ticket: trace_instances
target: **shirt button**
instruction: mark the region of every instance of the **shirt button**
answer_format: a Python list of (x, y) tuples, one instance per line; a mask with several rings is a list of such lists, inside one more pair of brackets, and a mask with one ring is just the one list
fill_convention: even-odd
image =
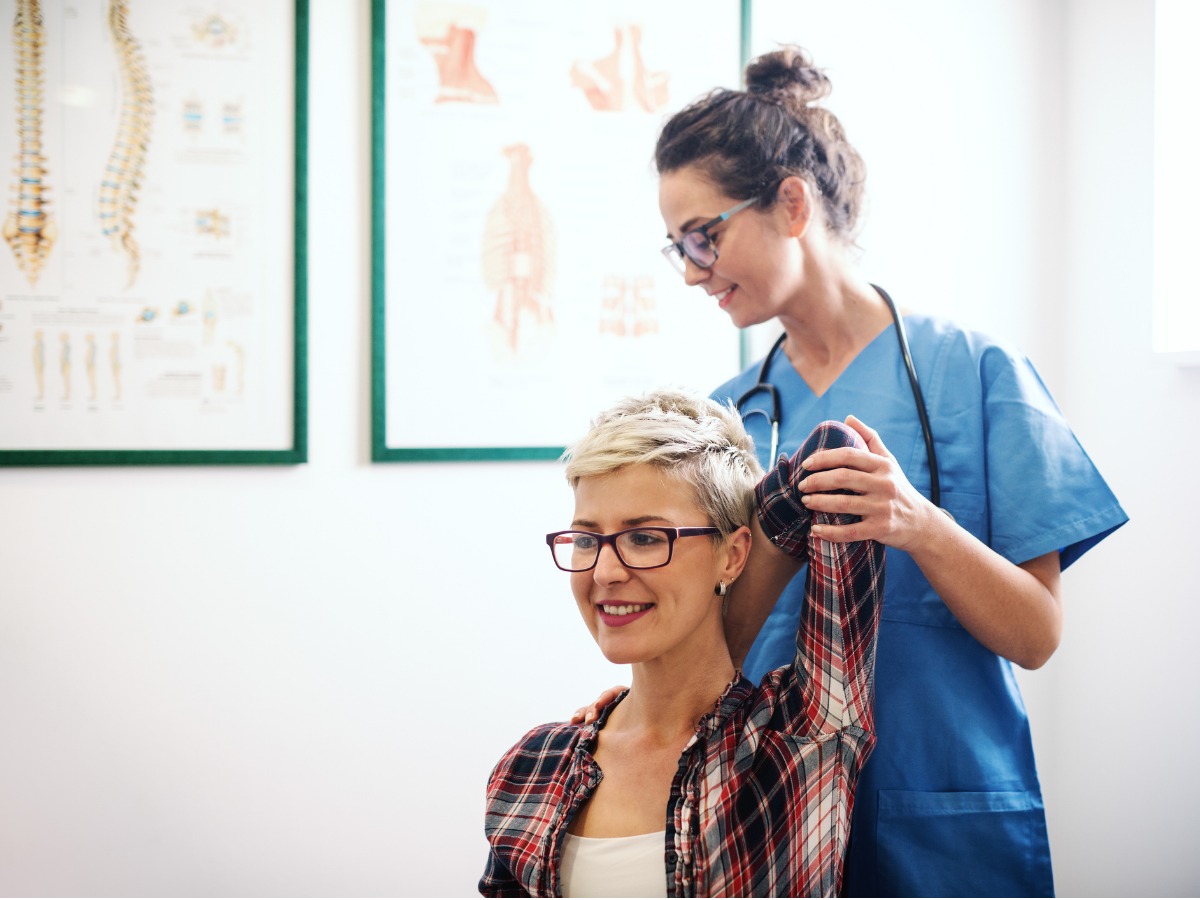
[(677, 859), (677, 853), (673, 850), (669, 850), (666, 855), (666, 860), (669, 864), (674, 865)]

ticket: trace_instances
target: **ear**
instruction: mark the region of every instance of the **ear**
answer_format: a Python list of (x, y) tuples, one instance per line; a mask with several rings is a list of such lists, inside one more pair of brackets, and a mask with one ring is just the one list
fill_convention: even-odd
[(803, 237), (813, 218), (813, 192), (811, 187), (804, 179), (793, 175), (783, 180), (778, 190), (778, 204), (786, 214), (788, 234), (793, 237)]
[(725, 538), (725, 548), (726, 554), (725, 563), (721, 578), (728, 583), (732, 583), (742, 573), (749, 556), (752, 536), (749, 527), (743, 526)]

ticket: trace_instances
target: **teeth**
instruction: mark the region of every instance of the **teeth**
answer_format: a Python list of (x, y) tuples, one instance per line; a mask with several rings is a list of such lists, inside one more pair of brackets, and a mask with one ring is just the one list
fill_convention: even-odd
[(733, 289), (732, 285), (731, 287), (724, 290), (714, 295), (715, 298), (719, 301), (723, 300)]
[(605, 613), (609, 615), (620, 616), (628, 615), (649, 608), (650, 604), (622, 605), (619, 606), (606, 604), (601, 604), (600, 608)]

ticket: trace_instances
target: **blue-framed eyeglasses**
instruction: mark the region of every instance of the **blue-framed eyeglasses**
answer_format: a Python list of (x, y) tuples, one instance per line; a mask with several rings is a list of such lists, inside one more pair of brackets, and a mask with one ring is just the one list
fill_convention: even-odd
[(609, 535), (583, 531), (563, 531), (547, 534), (546, 539), (557, 567), (566, 572), (583, 572), (596, 567), (601, 549), (606, 543), (612, 546), (620, 563), (629, 569), (650, 569), (666, 566), (672, 560), (674, 540), (691, 536), (720, 534), (720, 529), (711, 526), (697, 527), (678, 527), (645, 526), (623, 530)]
[(680, 274), (686, 274), (686, 260), (690, 260), (701, 269), (708, 269), (718, 260), (718, 254), (709, 230), (757, 202), (760, 198), (754, 197), (740, 203), (701, 225), (684, 233), (679, 242), (672, 242), (662, 249), (662, 253)]

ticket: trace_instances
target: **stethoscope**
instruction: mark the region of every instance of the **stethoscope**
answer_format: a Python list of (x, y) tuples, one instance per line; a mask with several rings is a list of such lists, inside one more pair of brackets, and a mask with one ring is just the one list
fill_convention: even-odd
[[(775, 357), (787, 337), (785, 333), (777, 339), (764, 359), (758, 377), (758, 382), (741, 396), (736, 402), (736, 407), (744, 420), (756, 414), (766, 417), (771, 425), (771, 452), (769, 458), (772, 463), (777, 458), (782, 407), (778, 389), (769, 381), (769, 373)], [(894, 321), (894, 328), (898, 339), (922, 430), (930, 473), (930, 499), (934, 505), (940, 507), (940, 490), (939, 473), (933, 437), (926, 406), (913, 361), (902, 319), (892, 299), (884, 289), (872, 284), (889, 308)], [(759, 393), (765, 393), (770, 398), (771, 412), (760, 409), (743, 410), (744, 403)]]

